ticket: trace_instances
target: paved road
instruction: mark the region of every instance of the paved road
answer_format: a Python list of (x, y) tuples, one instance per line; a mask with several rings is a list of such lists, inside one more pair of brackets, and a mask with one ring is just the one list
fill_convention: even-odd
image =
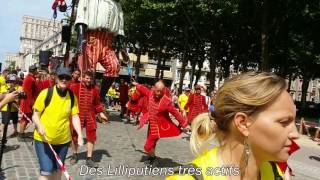
[[(175, 138), (161, 139), (157, 146), (157, 154), (160, 158), (160, 167), (152, 172), (144, 167), (143, 162), (139, 162), (144, 155), (143, 150), (147, 128), (147, 126), (137, 132), (136, 127), (129, 124), (121, 123), (116, 113), (111, 113), (112, 121), (109, 125), (98, 124), (98, 141), (94, 155), (94, 159), (99, 162), (99, 170), (90, 169), (90, 171), (84, 166), (86, 154), (85, 153), (85, 147), (81, 147), (80, 160), (77, 165), (71, 166), (68, 159), (66, 160), (66, 167), (73, 179), (79, 180), (83, 179), (87, 180), (92, 179), (134, 179), (132, 180), (165, 179), (158, 174), (165, 174), (169, 167), (177, 166), (194, 159), (189, 149), (187, 138), (185, 134)], [(0, 179), (16, 180), (37, 179), (38, 173), (38, 164), (31, 139), (19, 143), (15, 137), (8, 140), (8, 147), (4, 155), (2, 164), (3, 170)], [(303, 138), (297, 143), (302, 144), (302, 148), (290, 158), (289, 163), (294, 170), (295, 174), (294, 180), (309, 180), (320, 179), (320, 172), (319, 163), (320, 165), (319, 147), (306, 138)], [(150, 176), (134, 176), (128, 177), (129, 170), (132, 174), (134, 171), (140, 175), (143, 171)], [(33, 129), (31, 125), (28, 129), (30, 137)], [(118, 176), (114, 176), (118, 167)], [(70, 150), (67, 159), (71, 155)], [(158, 175), (152, 177), (152, 173)], [(123, 175), (119, 174), (121, 171)], [(8, 134), (12, 132), (10, 130)]]

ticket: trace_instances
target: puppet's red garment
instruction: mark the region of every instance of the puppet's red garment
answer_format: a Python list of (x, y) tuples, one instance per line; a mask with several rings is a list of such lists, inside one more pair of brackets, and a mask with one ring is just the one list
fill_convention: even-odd
[[(23, 83), (22, 88), (23, 90), (26, 94), (27, 98), (25, 99), (21, 99), (20, 104), (20, 108), (23, 113), (25, 113), (31, 120), (32, 112), (32, 108), (34, 104), (36, 99), (39, 92), (37, 88), (36, 80), (33, 74), (28, 74), (24, 80)], [(26, 124), (29, 122), (24, 115), (23, 117), (22, 115), (21, 122)]]
[[(292, 143), (291, 144), (289, 152), (288, 152), (290, 156), (293, 152), (294, 152), (298, 150), (299, 149), (300, 149), (299, 145), (294, 142), (296, 141), (292, 140), (291, 141)], [(278, 165), (282, 172), (285, 173), (286, 170), (288, 166), (288, 163), (286, 162), (277, 162)]]
[(169, 113), (173, 115), (177, 120), (182, 127), (187, 127), (187, 122), (180, 114), (172, 104), (171, 100), (168, 96), (164, 95), (161, 99), (157, 101), (154, 97), (152, 91), (142, 85), (138, 84), (136, 87), (138, 92), (143, 95), (148, 97), (148, 117), (149, 125), (147, 139), (144, 148), (145, 152), (150, 152), (156, 146), (156, 142), (161, 138), (172, 137), (180, 135), (181, 131), (180, 128), (175, 125), (169, 117)]
[(190, 109), (189, 110), (187, 115), (189, 122), (193, 122), (191, 121), (198, 115), (205, 112), (208, 112), (208, 107), (206, 101), (205, 96), (202, 96), (204, 95), (194, 93), (189, 96), (188, 101), (184, 108), (186, 110)]
[[(104, 107), (102, 103), (100, 101), (100, 97), (99, 92), (97, 87), (93, 86), (88, 87), (82, 83), (75, 83), (70, 86), (70, 88), (76, 96), (78, 100), (79, 112), (79, 116), (82, 128), (86, 127), (86, 133), (88, 141), (93, 142), (97, 141), (96, 140), (96, 130), (97, 126), (96, 121), (96, 114), (104, 111)], [(75, 143), (78, 137), (73, 134), (73, 139)]]
[[(52, 9), (55, 10), (57, 10), (55, 9), (59, 6), (66, 6), (65, 0), (55, 0), (53, 4), (52, 5)], [(63, 9), (61, 12), (65, 12)]]

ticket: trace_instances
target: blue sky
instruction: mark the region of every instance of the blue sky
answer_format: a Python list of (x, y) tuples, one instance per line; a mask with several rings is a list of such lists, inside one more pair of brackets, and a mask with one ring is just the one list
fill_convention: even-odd
[[(44, 17), (50, 19), (52, 18), (53, 10), (52, 12), (51, 6), (54, 0), (7, 0), (1, 1), (0, 20), (0, 62), (4, 61), (5, 56), (6, 52), (19, 52), (20, 36), (20, 29), (22, 25), (22, 18), (24, 15), (37, 16)], [(61, 18), (64, 14), (58, 13), (58, 18)], [(68, 5), (70, 4), (71, 0), (67, 0)]]

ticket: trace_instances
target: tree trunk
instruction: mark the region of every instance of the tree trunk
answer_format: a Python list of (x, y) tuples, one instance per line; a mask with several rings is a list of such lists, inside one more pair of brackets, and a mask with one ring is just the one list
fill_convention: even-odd
[(164, 70), (166, 59), (167, 58), (163, 58), (162, 61), (162, 69), (160, 75), (160, 79), (163, 79), (164, 75)]
[(310, 78), (307, 76), (303, 76), (302, 86), (302, 90), (301, 101), (302, 105), (305, 105), (306, 102), (307, 92), (309, 86)]
[(157, 67), (155, 77), (157, 82), (159, 79), (159, 78), (161, 67), (161, 56), (162, 58), (161, 54), (162, 52), (160, 51), (162, 51), (161, 47), (158, 48), (157, 57)]
[(287, 91), (289, 94), (291, 90), (292, 78), (292, 74), (289, 74), (288, 79), (288, 86)]
[(262, 58), (261, 56), (262, 61), (261, 66), (262, 71), (270, 71), (269, 62), (269, 38), (268, 25), (269, 27), (268, 20), (268, 12), (270, 8), (269, 7), (269, 0), (264, 0), (262, 11), (262, 18), (261, 35), (261, 52)]
[(214, 54), (214, 44), (215, 43), (211, 42), (210, 53), (210, 65), (209, 63), (210, 68), (209, 77), (210, 81), (209, 90), (210, 92), (214, 90), (215, 88), (216, 73), (215, 68), (216, 70), (216, 62)]
[(140, 62), (141, 54), (140, 49), (137, 54), (137, 61), (135, 67), (135, 77), (137, 83), (139, 79), (140, 67)]
[(192, 70), (191, 68), (190, 79), (190, 88), (193, 88), (194, 83), (193, 85), (193, 83), (195, 70), (196, 62), (192, 61), (191, 60)]
[(198, 68), (199, 68), (196, 74), (196, 77), (195, 84), (197, 84), (199, 80), (201, 75), (201, 71), (203, 67), (203, 63), (205, 63), (201, 60), (202, 61), (198, 61)]
[(183, 51), (182, 60), (181, 70), (180, 74), (179, 87), (178, 91), (180, 95), (182, 92), (183, 82), (185, 75), (186, 71), (186, 67), (188, 63), (188, 61), (185, 54), (186, 54), (186, 50), (184, 53)]

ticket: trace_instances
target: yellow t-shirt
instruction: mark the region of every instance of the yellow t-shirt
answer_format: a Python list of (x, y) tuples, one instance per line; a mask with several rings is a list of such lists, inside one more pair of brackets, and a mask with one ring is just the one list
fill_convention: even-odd
[(111, 87), (110, 87), (108, 91), (108, 96), (112, 97), (113, 99), (115, 97), (116, 93), (116, 92), (115, 88)]
[[(7, 93), (9, 89), (8, 85), (4, 85), (3, 88), (0, 89), (0, 94)], [(10, 113), (11, 112), (16, 112), (19, 110), (14, 106), (12, 104), (11, 109)], [(16, 87), (15, 85), (15, 90), (19, 90), (18, 91), (22, 90), (22, 87), (17, 85)], [(4, 106), (3, 107), (2, 109), (1, 107), (1, 111), (7, 111), (7, 105), (6, 105)], [(16, 104), (18, 104), (17, 102)]]
[(4, 91), (6, 89), (7, 85), (6, 84), (6, 80), (4, 76), (2, 75), (0, 75), (0, 91)]
[(183, 93), (183, 94), (180, 95), (178, 99), (178, 101), (180, 105), (180, 110), (183, 111), (184, 111), (184, 108), (188, 101), (188, 96), (187, 95)]
[[(76, 96), (74, 94), (74, 104), (71, 110), (71, 99), (69, 93), (64, 97), (60, 97), (57, 92), (56, 87), (54, 87), (52, 97), (49, 105), (45, 109), (45, 97), (46, 99), (48, 89), (44, 89), (44, 90), (40, 92), (33, 107), (36, 110), (41, 113), (40, 122), (44, 127), (46, 136), (50, 144), (63, 144), (67, 143), (71, 141), (70, 122), (70, 116), (74, 115), (79, 113), (78, 105)], [(45, 141), (36, 129), (34, 132), (34, 139), (40, 141)]]
[[(227, 180), (229, 176), (240, 176), (241, 172), (239, 167), (233, 166), (223, 166), (221, 160), (218, 156), (219, 147), (216, 147), (211, 150), (204, 153), (196, 158), (191, 162), (196, 166), (190, 169), (193, 171), (180, 171), (180, 170), (173, 175), (166, 177), (166, 180), (196, 180), (193, 176), (197, 175), (198, 176), (202, 176), (203, 180)], [(275, 180), (273, 170), (269, 162), (263, 162), (259, 168), (260, 170), (261, 180)], [(277, 171), (280, 176), (283, 177), (283, 174), (278, 166), (276, 164)], [(233, 168), (227, 168), (232, 167)]]

